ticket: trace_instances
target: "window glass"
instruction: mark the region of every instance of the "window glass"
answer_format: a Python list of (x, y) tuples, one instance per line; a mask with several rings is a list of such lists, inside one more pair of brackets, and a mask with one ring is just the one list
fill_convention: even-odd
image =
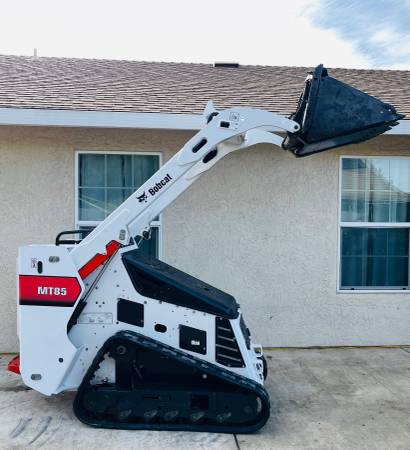
[[(126, 154), (116, 153), (112, 154), (90, 153), (79, 153), (78, 158), (78, 221), (77, 226), (81, 229), (91, 226), (95, 226), (112, 212), (137, 189), (159, 169), (159, 155)], [(158, 245), (159, 223), (155, 223), (152, 228), (151, 239), (142, 243), (143, 250), (154, 255), (158, 255)], [(154, 222), (160, 222), (157, 217)]]
[(106, 193), (107, 197), (106, 202), (106, 214), (108, 215), (113, 211), (124, 201), (134, 192), (134, 189), (109, 188), (108, 187)]
[(79, 185), (82, 187), (105, 187), (105, 156), (98, 154), (81, 154), (79, 158)]
[(105, 191), (103, 188), (79, 188), (79, 219), (89, 221), (98, 221), (103, 220), (106, 216)]
[[(107, 187), (126, 187), (131, 188), (133, 187), (132, 174), (132, 155), (113, 155), (109, 154), (111, 155), (106, 155), (106, 161), (107, 165), (106, 169), (107, 173)], [(146, 179), (141, 182), (146, 181), (147, 177)], [(144, 158), (143, 156), (139, 158)]]
[(94, 154), (79, 154), (79, 220), (96, 221), (102, 220), (106, 217), (134, 192), (139, 187), (159, 169), (159, 157), (155, 155)]
[(364, 191), (366, 188), (366, 178), (367, 170), (366, 159), (344, 158), (342, 161), (342, 181), (343, 191), (347, 190), (348, 191)]
[(341, 221), (346, 222), (410, 222), (410, 160), (404, 159), (370, 158), (366, 159), (344, 158), (342, 162), (342, 190)]
[(410, 158), (342, 158), (341, 189), (341, 214), (340, 285), (341, 289), (409, 289), (409, 228), (406, 223), (410, 223)]
[(369, 180), (369, 191), (390, 191), (389, 180), (389, 172), (390, 160), (386, 159), (377, 158), (375, 159), (367, 159), (367, 169)]
[(408, 288), (409, 236), (409, 228), (359, 228), (343, 227), (341, 231), (341, 257), (342, 261), (341, 284), (343, 288)]
[(133, 187), (139, 187), (158, 170), (159, 166), (159, 157), (148, 157), (143, 158), (133, 156)]
[(397, 159), (397, 160), (390, 160), (390, 174), (391, 196), (391, 221), (396, 222), (410, 222), (410, 160)]

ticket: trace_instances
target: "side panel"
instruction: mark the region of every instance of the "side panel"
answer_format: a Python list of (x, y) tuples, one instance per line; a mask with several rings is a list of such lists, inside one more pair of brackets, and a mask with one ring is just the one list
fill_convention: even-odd
[[(135, 289), (121, 260), (121, 253), (128, 251), (124, 248), (115, 255), (97, 283), (89, 293), (86, 305), (68, 336), (78, 348), (84, 348), (76, 364), (67, 376), (67, 384), (73, 386), (79, 385), (98, 351), (110, 337), (120, 331), (133, 331), (185, 352), (194, 356), (261, 383), (263, 380), (259, 357), (261, 353), (260, 348), (252, 344), (248, 350), (240, 325), (240, 315), (235, 319), (230, 320), (235, 339), (243, 358), (243, 365), (236, 367), (219, 364), (216, 360), (216, 316), (211, 314), (142, 296)], [(112, 369), (108, 358), (104, 363), (105, 374), (109, 380)], [(101, 379), (106, 377), (101, 374)]]
[(34, 245), (19, 248), (18, 273), (19, 280), (18, 287), (18, 313), (20, 348), (20, 371), (25, 384), (46, 395), (50, 395), (69, 388), (64, 382), (67, 373), (79, 356), (81, 349), (74, 346), (67, 336), (67, 324), (79, 299), (83, 293), (84, 287), (70, 256), (69, 251), (65, 247), (49, 245)]

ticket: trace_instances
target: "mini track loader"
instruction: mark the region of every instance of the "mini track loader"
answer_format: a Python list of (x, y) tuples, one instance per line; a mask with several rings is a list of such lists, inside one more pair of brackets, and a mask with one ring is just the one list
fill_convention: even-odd
[[(73, 410), (80, 421), (92, 426), (112, 428), (185, 430), (238, 433), (248, 433), (260, 429), (269, 418), (269, 398), (264, 386), (267, 370), (261, 347), (253, 343), (240, 308), (232, 296), (143, 253), (139, 248), (140, 241), (150, 237), (150, 222), (203, 174), (229, 153), (261, 143), (274, 144), (300, 157), (371, 138), (388, 130), (402, 117), (393, 107), (330, 77), (322, 66), (318, 66), (307, 78), (296, 112), (289, 119), (263, 110), (237, 107), (217, 112), (210, 102), (205, 110), (206, 124), (184, 147), (83, 240), (69, 241), (63, 239), (64, 232), (59, 234), (55, 245), (28, 245), (20, 248), (18, 258), (18, 331), (21, 355), (10, 363), (10, 370), (20, 373), (26, 385), (46, 395), (52, 395), (67, 390), (77, 390)], [(284, 139), (277, 132), (287, 134)]]

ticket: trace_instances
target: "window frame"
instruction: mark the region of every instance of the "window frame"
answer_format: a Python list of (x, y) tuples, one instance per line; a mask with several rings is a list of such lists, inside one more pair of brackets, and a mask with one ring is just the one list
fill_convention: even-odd
[[(82, 226), (96, 226), (103, 221), (89, 221), (79, 220), (79, 158), (81, 154), (101, 154), (105, 155), (109, 154), (120, 155), (130, 155), (153, 156), (159, 156), (159, 168), (161, 168), (163, 164), (163, 153), (160, 151), (140, 151), (136, 150), (134, 151), (126, 150), (128, 151), (120, 150), (96, 150), (78, 149), (75, 150), (74, 173), (75, 178), (74, 181), (74, 229), (78, 229)], [(159, 216), (159, 220), (151, 222), (151, 227), (158, 229), (158, 256), (159, 260), (162, 256), (162, 212)]]
[[(343, 159), (386, 159), (390, 160), (395, 159), (406, 159), (410, 160), (410, 156), (391, 155), (340, 155), (339, 160), (339, 182), (338, 205), (338, 220), (337, 243), (337, 281), (336, 292), (342, 294), (410, 294), (410, 260), (408, 269), (409, 277), (409, 285), (406, 289), (376, 288), (360, 288), (350, 289), (341, 287), (341, 272), (342, 266), (341, 243), (341, 232), (342, 228), (408, 228), (410, 234), (410, 222), (344, 222), (341, 220), (342, 216), (342, 179)], [(410, 246), (410, 238), (409, 240), (409, 248)]]

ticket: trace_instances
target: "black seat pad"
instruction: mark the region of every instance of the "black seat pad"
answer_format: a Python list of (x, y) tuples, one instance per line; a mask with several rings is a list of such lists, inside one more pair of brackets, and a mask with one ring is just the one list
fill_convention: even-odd
[(153, 257), (146, 255), (140, 250), (132, 250), (122, 254), (122, 259), (126, 269), (136, 290), (143, 296), (204, 312), (231, 319), (238, 317), (238, 310), (239, 306), (234, 297), (203, 282)]

